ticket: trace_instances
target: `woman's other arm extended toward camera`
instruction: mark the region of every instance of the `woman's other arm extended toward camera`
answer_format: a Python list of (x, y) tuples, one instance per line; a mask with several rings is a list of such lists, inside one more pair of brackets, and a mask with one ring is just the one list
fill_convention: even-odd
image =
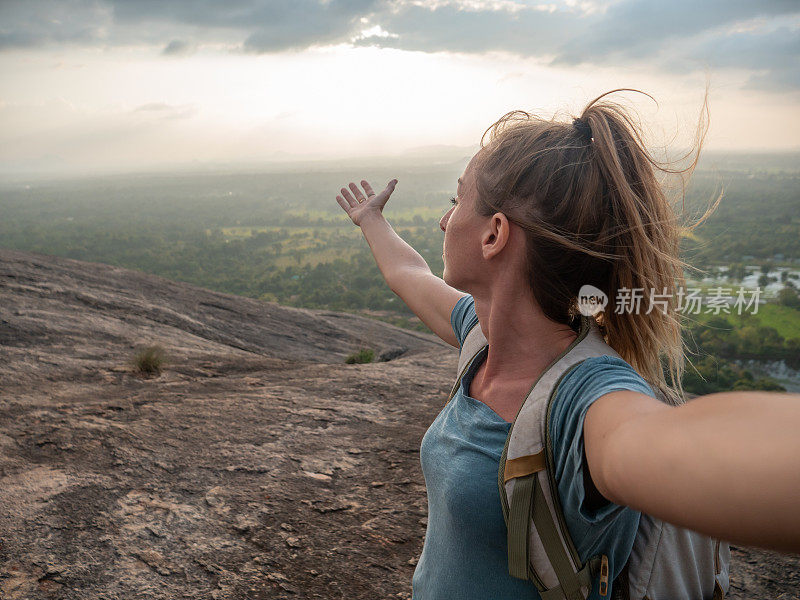
[(736, 392), (716, 393), (696, 398), (678, 407), (669, 406), (638, 392), (620, 391), (604, 395), (589, 407), (584, 424), (585, 449), (592, 480), (604, 497), (618, 504), (626, 505), (669, 522), (725, 540), (791, 552), (800, 552), (800, 395), (765, 392)]
[(376, 195), (367, 181), (361, 181), (365, 194), (353, 183), (348, 184), (350, 189), (342, 188), (337, 201), (355, 224), (359, 226), (372, 251), (378, 266), (388, 285), (421, 320), (444, 341), (456, 347), (460, 346), (451, 327), (450, 318), (454, 306), (464, 294), (448, 285), (440, 278), (434, 275), (423, 258), (395, 232), (383, 215), (382, 211), (398, 181), (393, 179), (382, 192)]

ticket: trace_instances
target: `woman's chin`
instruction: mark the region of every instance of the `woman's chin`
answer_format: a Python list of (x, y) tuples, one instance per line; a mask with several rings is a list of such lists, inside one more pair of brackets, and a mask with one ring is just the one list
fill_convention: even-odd
[(464, 291), (461, 285), (464, 283), (453, 279), (450, 277), (446, 269), (444, 269), (442, 277), (443, 281), (449, 286), (460, 291)]

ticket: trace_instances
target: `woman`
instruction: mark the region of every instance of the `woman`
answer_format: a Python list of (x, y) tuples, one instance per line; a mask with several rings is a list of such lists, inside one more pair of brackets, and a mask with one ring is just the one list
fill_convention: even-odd
[[(610, 347), (622, 358), (602, 356), (586, 360), (563, 378), (554, 397), (552, 428), (557, 486), (566, 524), (583, 562), (599, 552), (607, 556), (612, 580), (619, 575), (630, 554), (641, 513), (717, 538), (793, 552), (800, 551), (800, 398), (785, 394), (732, 392), (707, 395), (683, 404), (680, 382), (684, 358), (675, 294), (684, 281), (678, 253), (679, 225), (653, 170), (668, 171), (651, 158), (630, 115), (603, 95), (588, 104), (574, 123), (547, 122), (520, 112), (509, 113), (490, 129), (490, 139), (472, 159), (458, 181), (457, 195), (439, 224), (443, 232), (444, 278), (435, 277), (424, 260), (393, 231), (381, 212), (398, 183), (394, 180), (378, 195), (366, 181), (342, 189), (337, 201), (362, 231), (389, 286), (437, 336), (459, 349), (468, 331), (478, 323), (489, 344), (465, 372), (456, 393), (422, 439), (421, 460), (428, 490), (429, 516), (425, 544), (413, 580), (415, 599), (540, 598), (533, 584), (508, 575), (505, 526), (497, 484), (498, 465), (509, 429), (534, 382), (576, 339), (580, 319), (576, 311), (579, 288), (588, 284), (608, 294), (607, 308), (593, 317)], [(615, 310), (628, 291), (646, 291), (638, 310)], [(658, 294), (659, 308), (647, 306)]]

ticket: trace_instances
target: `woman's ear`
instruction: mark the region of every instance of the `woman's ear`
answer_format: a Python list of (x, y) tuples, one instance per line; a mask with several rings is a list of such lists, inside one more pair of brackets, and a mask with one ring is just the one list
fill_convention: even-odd
[(485, 231), (482, 237), (482, 251), (484, 259), (490, 259), (498, 255), (505, 249), (508, 244), (510, 236), (510, 223), (507, 216), (499, 212), (494, 214), (488, 219)]

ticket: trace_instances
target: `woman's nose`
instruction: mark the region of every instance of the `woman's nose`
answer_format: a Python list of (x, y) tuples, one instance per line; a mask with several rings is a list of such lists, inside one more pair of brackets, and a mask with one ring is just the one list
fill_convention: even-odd
[(449, 219), (449, 217), (452, 211), (452, 209), (451, 208), (440, 220), (440, 228), (443, 232), (446, 230), (446, 226)]

